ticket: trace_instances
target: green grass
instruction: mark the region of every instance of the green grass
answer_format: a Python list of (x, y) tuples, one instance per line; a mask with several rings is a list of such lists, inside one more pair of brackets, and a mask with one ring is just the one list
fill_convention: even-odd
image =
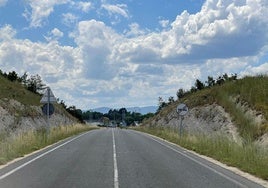
[[(268, 126), (267, 122), (259, 126), (255, 125), (254, 121), (245, 115), (242, 109), (241, 109), (236, 106), (236, 102), (245, 103), (251, 108), (261, 112), (264, 116), (267, 121), (268, 119), (268, 96), (267, 98), (268, 90), (268, 76), (258, 76), (256, 77), (246, 77), (240, 80), (233, 82), (228, 82), (220, 87), (216, 87), (211, 90), (217, 103), (224, 107), (227, 112), (231, 115), (235, 123), (242, 138), (248, 142), (252, 142), (258, 138), (262, 135), (268, 132)], [(233, 101), (232, 99), (236, 98), (236, 101)]]
[[(223, 107), (224, 107), (225, 111), (229, 113), (233, 121), (237, 127), (239, 132), (245, 143), (249, 143), (254, 141), (264, 134), (268, 132), (268, 122), (262, 124), (257, 126), (254, 121), (250, 117), (246, 116), (244, 111), (238, 107), (237, 103), (247, 104), (250, 108), (255, 110), (261, 113), (265, 118), (268, 121), (268, 76), (261, 75), (254, 77), (247, 77), (234, 81), (229, 81), (221, 85), (216, 85), (211, 88), (207, 88), (193, 93), (189, 93), (184, 97), (178, 101), (169, 105), (161, 110), (154, 118), (155, 120), (167, 117), (167, 116), (172, 110), (176, 109), (176, 106), (180, 103), (185, 103), (190, 109), (196, 107), (216, 103)], [(149, 118), (144, 124), (150, 125), (151, 120)]]
[(49, 135), (47, 135), (47, 133), (45, 129), (41, 129), (36, 131), (32, 130), (27, 132), (21, 133), (17, 135), (10, 136), (4, 135), (3, 132), (0, 136), (0, 165), (4, 164), (16, 158), (21, 157), (34, 151), (45, 147), (56, 142), (66, 138), (80, 133), (83, 132), (95, 129), (97, 128), (85, 125), (77, 124), (78, 125), (68, 126), (63, 126), (53, 127), (50, 131)]
[(28, 105), (32, 105), (36, 106), (40, 105), (40, 102), (41, 96), (33, 93), (24, 88), (21, 83), (16, 82), (12, 82), (0, 75), (0, 86), (1, 90), (0, 95), (0, 99), (4, 99), (5, 98), (9, 99), (11, 98), (18, 101), (23, 104)]
[[(12, 114), (15, 114), (18, 119), (21, 117), (34, 117), (39, 115), (35, 108), (32, 106), (40, 106), (40, 109), (43, 104), (40, 103), (41, 97), (41, 95), (28, 91), (22, 84), (16, 81), (12, 82), (0, 75), (0, 106), (4, 107), (7, 110)], [(64, 115), (71, 119), (75, 119), (72, 115), (67, 112), (61, 105), (56, 103), (57, 104), (54, 104), (55, 109), (55, 113), (59, 113)], [(19, 102), (24, 105), (24, 108), (20, 109), (16, 108), (12, 106), (8, 105), (10, 99), (13, 99)]]
[(177, 144), (181, 146), (190, 150), (196, 151), (197, 153), (211, 157), (228, 165), (236, 167), (244, 171), (257, 176), (263, 179), (268, 180), (268, 152), (252, 144), (245, 145), (243, 146), (239, 145), (225, 137), (209, 137), (201, 135), (191, 135), (185, 134), (180, 138), (177, 132), (161, 127), (138, 127), (140, 128), (135, 128), (136, 130), (148, 133), (162, 138), (169, 141)]

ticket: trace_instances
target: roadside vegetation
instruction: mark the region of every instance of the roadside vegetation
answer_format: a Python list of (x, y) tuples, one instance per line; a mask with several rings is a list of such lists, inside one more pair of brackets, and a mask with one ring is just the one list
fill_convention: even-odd
[(202, 135), (195, 135), (183, 134), (182, 137), (179, 137), (178, 133), (173, 130), (162, 127), (153, 127), (144, 126), (135, 128), (136, 130), (148, 133), (159, 137), (181, 146), (187, 149), (192, 150), (198, 153), (215, 159), (227, 165), (236, 167), (244, 171), (257, 176), (263, 179), (268, 180), (268, 151), (256, 146), (255, 144), (240, 145), (224, 137), (210, 137)]
[[(268, 133), (268, 75), (261, 75), (253, 77), (248, 76), (241, 79), (237, 79), (237, 75), (230, 75), (225, 74), (216, 79), (209, 77), (204, 83), (200, 80), (196, 80), (195, 85), (188, 92), (180, 88), (177, 93), (177, 100), (174, 100), (174, 97), (169, 97), (167, 103), (159, 96), (159, 108), (155, 116), (143, 122), (143, 126), (136, 129), (148, 133), (155, 135), (193, 151), (211, 157), (228, 165), (237, 167), (242, 170), (250, 173), (268, 181), (268, 148), (255, 144), (261, 137)], [(186, 133), (180, 138), (178, 133), (164, 125), (160, 126), (156, 126), (152, 122), (157, 121), (162, 118), (167, 118), (170, 113), (174, 110), (179, 103), (185, 103), (190, 109), (196, 107), (215, 103), (223, 107), (226, 112), (230, 114), (232, 120), (236, 126), (240, 137), (243, 143), (238, 143), (222, 136), (191, 134)], [(267, 120), (260, 123), (256, 123), (255, 119), (257, 115), (261, 115)], [(247, 112), (248, 108), (254, 110), (254, 114), (249, 115)]]
[[(226, 74), (220, 76), (215, 80), (209, 76), (207, 81), (204, 83), (197, 79), (195, 85), (188, 91), (184, 91), (183, 89), (179, 89), (177, 93), (178, 100), (174, 101), (174, 97), (170, 97), (166, 103), (160, 96), (159, 99), (159, 106), (157, 114), (154, 118), (165, 116), (180, 103), (185, 103), (190, 108), (203, 105), (216, 103), (223, 107), (231, 116), (233, 121), (236, 125), (241, 136), (244, 142), (251, 143), (266, 133), (268, 133), (268, 96), (267, 98), (268, 90), (268, 76), (262, 75), (251, 77), (245, 77), (238, 80), (236, 75), (229, 76)], [(257, 126), (253, 118), (246, 115), (244, 108), (238, 107), (242, 105), (246, 106), (249, 108), (255, 110), (259, 113), (262, 114), (267, 121)], [(150, 120), (145, 123), (149, 124)]]
[[(21, 76), (14, 71), (7, 73), (0, 70), (0, 107), (6, 110), (16, 118), (13, 124), (12, 124), (7, 127), (0, 125), (0, 136), (0, 166), (18, 157), (21, 157), (32, 152), (74, 135), (97, 128), (83, 124), (83, 120), (81, 115), (81, 111), (74, 106), (67, 107), (63, 100), (54, 104), (55, 112), (74, 120), (76, 122), (81, 121), (81, 124), (73, 125), (55, 126), (51, 127), (48, 135), (46, 128), (33, 128), (25, 133), (25, 130), (19, 126), (18, 121), (23, 117), (30, 117), (34, 118), (39, 115), (37, 111), (33, 107), (42, 105), (40, 101), (42, 94), (46, 86), (39, 75), (28, 75), (26, 72)], [(24, 105), (22, 109), (18, 109), (9, 104), (12, 99)], [(1, 119), (6, 117), (0, 117)]]
[(16, 158), (21, 157), (32, 152), (40, 149), (57, 142), (61, 140), (77, 134), (95, 129), (98, 127), (94, 127), (83, 124), (75, 124), (77, 125), (52, 127), (48, 134), (46, 130), (47, 129), (31, 130), (27, 132), (23, 132), (10, 136), (4, 133), (0, 134), (0, 166)]
[[(20, 76), (17, 72), (13, 71), (7, 73), (0, 70), (0, 89), (1, 87), (0, 95), (0, 99), (4, 99), (4, 98), (17, 100), (18, 101), (23, 104), (26, 105), (30, 106), (31, 105), (38, 106), (40, 105), (40, 101), (42, 94), (47, 87), (46, 84), (44, 84), (42, 79), (40, 75), (36, 74), (37, 75), (30, 75), (26, 72), (22, 75)], [(70, 114), (77, 119), (82, 123), (83, 121), (82, 115), (82, 111), (81, 109), (77, 109), (74, 105), (72, 105), (68, 107), (62, 99), (61, 101), (58, 97), (57, 99), (57, 103), (56, 107), (63, 109), (64, 112), (67, 111), (66, 115)]]

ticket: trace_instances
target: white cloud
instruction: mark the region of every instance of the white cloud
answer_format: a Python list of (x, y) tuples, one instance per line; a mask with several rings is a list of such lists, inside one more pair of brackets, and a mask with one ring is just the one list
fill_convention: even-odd
[(63, 19), (62, 20), (63, 24), (65, 24), (65, 25), (70, 27), (71, 26), (77, 22), (78, 21), (78, 17), (75, 15), (71, 13), (66, 13), (62, 14)]
[(115, 76), (116, 72), (116, 68), (117, 64), (116, 59), (111, 59), (113, 48), (121, 37), (117, 34), (110, 28), (106, 26), (103, 22), (99, 22), (95, 20), (88, 21), (83, 21), (79, 22), (77, 31), (74, 34), (75, 41), (81, 50), (83, 58), (84, 66), (84, 73), (87, 78), (98, 79), (109, 79), (114, 76)]
[(148, 31), (142, 30), (139, 25), (138, 23), (133, 23), (129, 25), (129, 30), (125, 30), (124, 32), (127, 37), (135, 37), (143, 35), (146, 33), (148, 33)]
[(268, 62), (264, 63), (258, 66), (254, 66), (250, 65), (247, 67), (246, 68), (244, 71), (242, 71), (241, 75), (257, 75), (259, 74), (268, 75)]
[(102, 4), (101, 7), (102, 8), (106, 10), (111, 15), (117, 14), (122, 16), (126, 18), (129, 18), (127, 6), (126, 4), (118, 4), (114, 5), (110, 4)]
[[(86, 20), (78, 22), (78, 18), (74, 14), (68, 13), (62, 15), (66, 23), (75, 27), (74, 31), (71, 35), (77, 47), (62, 46), (56, 41), (65, 34), (58, 28), (53, 28), (48, 35), (50, 39), (45, 43), (16, 39), (16, 31), (9, 25), (0, 28), (0, 64), (4, 71), (15, 70), (22, 74), (25, 70), (33, 74), (40, 74), (45, 81), (50, 84), (56, 96), (66, 101), (69, 105), (74, 104), (80, 108), (87, 109), (93, 106), (107, 106), (115, 107), (127, 105), (146, 105), (157, 104), (157, 97), (162, 96), (167, 99), (170, 95), (174, 96), (179, 88), (190, 89), (196, 79), (206, 79), (208, 75), (212, 76), (219, 75), (225, 72), (229, 73), (248, 74), (263, 73), (268, 70), (267, 63), (260, 63), (260, 59), (268, 53), (268, 3), (264, 0), (231, 1), (207, 0), (199, 13), (189, 14), (186, 10), (182, 13), (172, 22), (162, 21), (164, 27), (162, 31), (154, 32), (140, 28), (138, 23), (129, 24), (129, 29), (120, 34), (104, 23), (96, 20)], [(41, 26), (46, 17), (53, 11), (53, 6), (58, 5), (54, 0), (46, 6), (37, 0), (34, 10), (48, 10), (43, 13), (35, 13), (31, 20), (32, 26)], [(126, 6), (114, 6), (102, 7), (113, 15), (117, 15), (129, 18)], [(67, 3), (67, 1), (57, 1), (61, 3)]]
[(0, 28), (0, 43), (1, 41), (2, 40), (10, 40), (15, 36), (17, 32), (13, 29), (11, 25), (5, 25), (4, 27)]
[(89, 11), (93, 6), (91, 2), (78, 2), (77, 5), (78, 3), (78, 8), (82, 10), (84, 12), (89, 12)]
[(0, 7), (1, 7), (5, 6), (8, 1), (9, 0), (0, 0)]
[(57, 40), (64, 36), (64, 33), (57, 28), (55, 28), (47, 34), (49, 35), (44, 37), (46, 38), (47, 41)]
[(63, 35), (63, 31), (62, 33), (59, 29), (55, 28), (50, 32), (54, 35), (53, 36), (58, 38), (63, 37), (64, 33)]
[(130, 61), (139, 61), (144, 59), (143, 63), (152, 61), (156, 62), (173, 64), (187, 62), (205, 62), (206, 59), (229, 58), (251, 56), (257, 55), (267, 43), (268, 39), (268, 35), (266, 31), (268, 30), (268, 7), (264, 6), (264, 1), (235, 1), (236, 2), (210, 0), (204, 4), (201, 11), (196, 14), (190, 14), (186, 11), (177, 16), (176, 20), (171, 23), (171, 28), (158, 33), (150, 33), (133, 39), (131, 45), (122, 44), (126, 47), (130, 46), (125, 51), (130, 57)]
[(170, 21), (168, 20), (160, 20), (159, 23), (161, 26), (161, 27), (166, 28), (169, 26)]
[(54, 10), (54, 6), (59, 5), (65, 4), (69, 2), (71, 0), (57, 0), (41, 1), (31, 0), (27, 0), (26, 3), (28, 3), (31, 8), (31, 10), (25, 10), (24, 15), (29, 21), (30, 19), (30, 27), (42, 27), (48, 17)]
[(87, 2), (81, 1), (70, 1), (70, 3), (71, 7), (76, 9), (81, 10), (85, 13), (88, 13), (93, 7), (94, 9), (93, 3), (88, 1)]

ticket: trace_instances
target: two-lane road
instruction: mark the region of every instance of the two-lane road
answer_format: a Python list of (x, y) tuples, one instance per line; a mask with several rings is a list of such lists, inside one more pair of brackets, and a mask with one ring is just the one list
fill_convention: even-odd
[(257, 188), (261, 186), (199, 157), (181, 148), (168, 143), (161, 140), (136, 131), (116, 129), (101, 129), (88, 132), (79, 136), (68, 139), (42, 151), (34, 154), (10, 165), (0, 170), (0, 188), (58, 188), (62, 187), (67, 188), (81, 188), (86, 187), (99, 188), (147, 188), (151, 187), (155, 188), (162, 187), (167, 188), (171, 187), (188, 188), (212, 188), (255, 187)]

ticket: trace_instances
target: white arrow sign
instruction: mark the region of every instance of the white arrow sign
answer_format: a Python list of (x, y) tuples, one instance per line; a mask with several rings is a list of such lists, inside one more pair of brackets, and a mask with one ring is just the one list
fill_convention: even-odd
[(48, 87), (43, 96), (41, 100), (40, 99), (40, 103), (50, 103), (57, 102), (57, 100), (49, 87)]

